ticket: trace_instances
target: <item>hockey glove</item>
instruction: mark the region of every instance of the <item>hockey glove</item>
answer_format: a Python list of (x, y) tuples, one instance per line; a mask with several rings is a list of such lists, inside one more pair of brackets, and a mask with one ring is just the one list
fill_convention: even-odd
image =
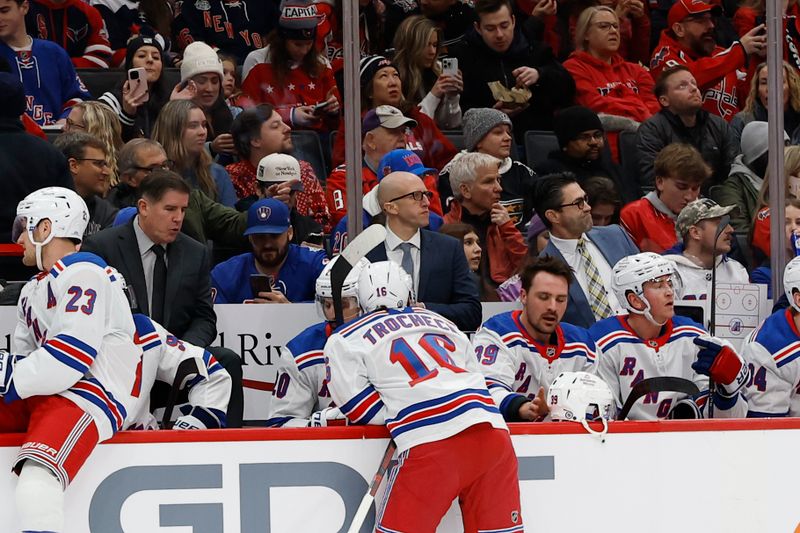
[[(344, 425), (346, 422), (344, 416), (338, 407), (329, 407), (313, 413), (312, 414), (309, 420), (308, 427), (326, 427), (330, 425)], [(335, 421), (342, 421), (340, 422), (333, 422)]]
[(749, 371), (741, 357), (730, 347), (713, 337), (697, 337), (693, 341), (699, 348), (697, 359), (691, 366), (698, 373), (708, 376), (722, 387), (717, 391), (721, 396), (729, 398), (734, 396), (746, 383), (748, 379)]
[(176, 419), (173, 429), (180, 430), (187, 430), (210, 429), (224, 428), (226, 424), (224, 413), (213, 409), (208, 409), (197, 406), (184, 406), (180, 410), (184, 414)]
[(13, 370), (15, 359), (13, 355), (5, 351), (0, 351), (0, 396), (4, 396), (9, 390), (13, 374)]

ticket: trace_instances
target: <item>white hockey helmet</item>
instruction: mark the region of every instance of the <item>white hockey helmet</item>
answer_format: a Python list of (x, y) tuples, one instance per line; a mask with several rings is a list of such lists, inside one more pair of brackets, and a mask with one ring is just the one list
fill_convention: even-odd
[[(616, 404), (612, 392), (608, 386), (601, 378), (586, 372), (563, 372), (553, 380), (548, 392), (548, 403), (551, 419), (555, 421), (569, 421), (580, 422), (589, 433), (602, 436), (607, 432), (608, 426), (607, 421), (616, 417)], [(602, 420), (603, 426), (602, 431), (594, 431), (587, 422)]]
[(415, 299), (412, 279), (399, 265), (391, 261), (383, 261), (372, 263), (362, 270), (358, 283), (359, 302), (364, 312), (371, 312), (379, 308), (396, 309), (402, 309)]
[[(675, 298), (679, 299), (682, 292), (682, 283), (673, 263), (662, 256), (651, 252), (645, 252), (624, 257), (614, 265), (611, 286), (620, 304), (633, 313), (642, 314), (652, 322), (656, 323), (652, 316), (650, 304), (644, 296), (644, 283), (656, 280), (666, 275), (670, 275)], [(628, 302), (627, 295), (631, 291), (645, 302), (645, 310), (637, 310)]]
[[(56, 237), (74, 239), (80, 242), (89, 220), (88, 209), (84, 200), (74, 191), (60, 187), (46, 187), (33, 192), (26, 196), (17, 206), (16, 217), (12, 234), (12, 239), (16, 242), (22, 232), (26, 231), (30, 240), (36, 246), (36, 257), (38, 268), (43, 269), (41, 262), (41, 252), (43, 247)], [(37, 225), (44, 219), (49, 219), (52, 228), (48, 237), (42, 242), (36, 242), (34, 238), (34, 231)]]
[(785, 268), (783, 278), (784, 290), (789, 303), (796, 311), (800, 312), (800, 307), (794, 302), (793, 292), (796, 290), (800, 291), (800, 256), (799, 256), (792, 259)]
[[(330, 261), (326, 265), (316, 281), (316, 303), (317, 311), (323, 319), (328, 320), (324, 312), (324, 300), (329, 299), (333, 297), (333, 293), (330, 276), (334, 264), (339, 260), (340, 256), (337, 256)], [(352, 268), (345, 278), (342, 288), (342, 298), (354, 298), (358, 306), (358, 281), (362, 270), (371, 263), (365, 258), (361, 258)]]

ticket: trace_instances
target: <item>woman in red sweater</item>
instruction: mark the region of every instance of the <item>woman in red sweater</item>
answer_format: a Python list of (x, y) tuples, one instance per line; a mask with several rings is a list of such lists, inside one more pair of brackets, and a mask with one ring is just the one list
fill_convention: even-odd
[(317, 22), (317, 11), (314, 3), (284, 2), (277, 28), (267, 37), (267, 49), (264, 61), (254, 66), (249, 72), (242, 85), (242, 90), (256, 103), (271, 103), (285, 122), (295, 128), (312, 129), (322, 133), (333, 131), (338, 127), (340, 106), (338, 91), (330, 65), (317, 49), (315, 45)]
[[(587, 107), (596, 113), (620, 117), (617, 126), (604, 121), (605, 131), (637, 128), (638, 124), (660, 110), (660, 106), (653, 92), (654, 82), (648, 71), (641, 66), (624, 60), (618, 52), (621, 40), (619, 20), (614, 10), (606, 6), (593, 6), (585, 9), (577, 19), (575, 41), (576, 49), (563, 64), (576, 81), (576, 103)], [(611, 134), (608, 139), (613, 153), (617, 146), (615, 135)]]
[[(416, 106), (410, 105), (403, 96), (402, 84), (397, 70), (390, 60), (382, 56), (369, 56), (362, 59), (360, 63), (361, 103), (362, 117), (370, 110), (382, 105), (389, 105), (400, 109), (404, 116), (414, 119), (417, 123), (416, 127), (406, 129), (406, 148), (418, 154), (425, 166), (440, 170), (450, 161), (457, 152), (455, 146), (449, 141), (430, 117), (420, 112)], [(342, 121), (334, 143), (332, 157), (334, 167), (344, 163), (344, 121)]]

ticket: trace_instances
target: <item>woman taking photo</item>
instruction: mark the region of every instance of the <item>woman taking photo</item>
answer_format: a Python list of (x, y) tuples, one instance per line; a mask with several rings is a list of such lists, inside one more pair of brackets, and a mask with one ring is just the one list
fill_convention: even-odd
[(438, 59), (441, 52), (441, 30), (435, 27), (431, 20), (421, 15), (406, 18), (400, 25), (394, 39), (395, 54), (393, 60), (402, 81), (404, 97), (409, 104), (418, 106), (421, 112), (433, 119), (441, 129), (458, 129), (462, 122), (462, 111), (460, 107), (460, 94), (463, 89), (463, 80), (459, 71), (454, 74), (446, 74), (442, 72), (442, 64)]
[(338, 128), (340, 107), (338, 91), (331, 67), (315, 46), (317, 18), (308, 16), (305, 10), (310, 8), (287, 5), (282, 11), (277, 28), (268, 36), (264, 59), (250, 70), (242, 85), (243, 91), (256, 103), (270, 103), (287, 124), (295, 128), (311, 129), (325, 134)]
[[(109, 106), (117, 115), (122, 128), (122, 139), (126, 142), (134, 138), (150, 136), (160, 110), (169, 99), (172, 88), (164, 86), (163, 74), (163, 51), (158, 41), (152, 37), (139, 37), (134, 39), (128, 44), (124, 67), (123, 79), (110, 91), (106, 92), (97, 99)], [(144, 68), (147, 87), (147, 92), (134, 92), (129, 79), (128, 71), (135, 68)]]
[(153, 139), (162, 145), (169, 160), (174, 161), (174, 170), (183, 176), (193, 187), (198, 188), (213, 200), (230, 207), (236, 203), (236, 197), (229, 175), (222, 166), (214, 163), (205, 148), (207, 136), (208, 122), (202, 108), (189, 100), (174, 100), (165, 105), (158, 117), (153, 134)]

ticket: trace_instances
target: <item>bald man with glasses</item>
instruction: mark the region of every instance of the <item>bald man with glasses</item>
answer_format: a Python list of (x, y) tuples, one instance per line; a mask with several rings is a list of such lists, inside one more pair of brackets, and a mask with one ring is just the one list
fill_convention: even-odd
[(597, 321), (624, 312), (623, 308), (610, 287), (613, 266), (622, 258), (640, 252), (627, 234), (618, 224), (593, 228), (590, 205), (586, 195), (573, 174), (566, 172), (545, 176), (536, 182), (535, 199), (535, 209), (550, 232), (550, 240), (539, 256), (552, 256), (563, 260), (574, 270), (577, 283), (570, 283), (568, 305), (562, 321), (581, 327), (588, 328)]
[(476, 284), (470, 275), (462, 243), (455, 238), (422, 229), (428, 225), (431, 194), (418, 176), (409, 172), (394, 172), (383, 178), (378, 187), (378, 201), (386, 218), (387, 237), (384, 246), (378, 246), (366, 256), (372, 262), (390, 260), (400, 265), (411, 275), (419, 303), (451, 320), (463, 331), (475, 331), (481, 323), (481, 308)]

